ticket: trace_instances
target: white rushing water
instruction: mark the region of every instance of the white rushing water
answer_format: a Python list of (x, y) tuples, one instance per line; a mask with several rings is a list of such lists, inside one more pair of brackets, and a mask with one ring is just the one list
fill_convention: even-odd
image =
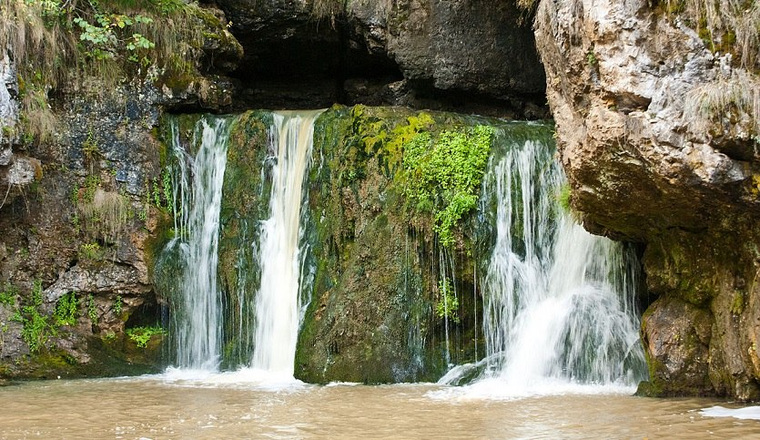
[(562, 171), (545, 146), (535, 140), (514, 147), (492, 166), (483, 186), (486, 196), (495, 197), (496, 241), (483, 282), (484, 314), (484, 332), (486, 340), (486, 357), (480, 364), (462, 367), (443, 378), (441, 383), (455, 383), (461, 376), (477, 368), (485, 370), (469, 392), (513, 396), (576, 391), (579, 384), (590, 386), (584, 392), (598, 392), (600, 387), (611, 391), (616, 387), (630, 388), (642, 379), (644, 359), (638, 336), (638, 323), (634, 309), (635, 276), (622, 246), (607, 239), (589, 234), (559, 205), (557, 196), (564, 180)]
[(272, 183), (270, 203), (270, 218), (261, 224), (260, 246), (261, 285), (256, 295), (255, 308), (254, 352), (251, 367), (275, 376), (293, 377), (294, 369), (294, 359), (303, 304), (299, 291), (302, 275), (302, 254), (299, 243), (302, 232), (300, 227), (303, 185), (308, 169), (313, 143), (314, 121), (321, 111), (306, 112), (278, 112), (273, 115), (276, 136), (274, 142), (276, 162), (272, 170)]
[(175, 205), (174, 210), (176, 238), (169, 246), (179, 245), (183, 262), (179, 310), (175, 317), (176, 321), (175, 338), (177, 350), (177, 363), (179, 367), (197, 370), (214, 370), (218, 368), (221, 345), (222, 317), (222, 299), (217, 284), (219, 217), (221, 207), (223, 178), (225, 170), (230, 121), (226, 118), (203, 117), (196, 125), (193, 144), (200, 145), (194, 159), (180, 143), (176, 126), (172, 126), (174, 138), (174, 152), (179, 169), (174, 174)]

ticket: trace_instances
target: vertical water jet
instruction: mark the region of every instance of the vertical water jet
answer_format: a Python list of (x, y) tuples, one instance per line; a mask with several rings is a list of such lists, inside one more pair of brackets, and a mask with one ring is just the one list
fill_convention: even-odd
[(292, 376), (294, 371), (294, 360), (299, 326), (304, 305), (300, 293), (303, 253), (298, 244), (302, 235), (301, 224), (303, 197), (303, 183), (307, 175), (313, 142), (314, 121), (321, 111), (306, 112), (278, 112), (273, 115), (275, 138), (273, 144), (276, 160), (272, 170), (272, 186), (269, 206), (270, 218), (262, 222), (259, 247), (260, 251), (261, 284), (255, 299), (254, 349), (251, 367), (274, 374)]
[(222, 324), (222, 298), (217, 283), (219, 228), (219, 217), (222, 199), (222, 188), (227, 159), (227, 148), (231, 122), (229, 118), (205, 116), (197, 122), (192, 143), (198, 147), (194, 158), (189, 154), (186, 146), (181, 145), (176, 121), (172, 120), (172, 150), (175, 156), (177, 169), (173, 172), (174, 186), (174, 211), (176, 237), (168, 244), (167, 249), (178, 247), (182, 268), (180, 285), (173, 306), (173, 332), (176, 348), (176, 364), (182, 368), (205, 370), (217, 370), (220, 359)]

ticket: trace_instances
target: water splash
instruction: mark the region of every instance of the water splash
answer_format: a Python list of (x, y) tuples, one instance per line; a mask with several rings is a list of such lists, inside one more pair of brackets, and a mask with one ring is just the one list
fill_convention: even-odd
[(313, 142), (314, 121), (321, 111), (305, 112), (278, 112), (273, 115), (276, 136), (274, 142), (276, 161), (272, 170), (272, 185), (270, 201), (270, 218), (261, 224), (260, 253), (261, 283), (255, 302), (255, 334), (252, 368), (292, 377), (294, 370), (294, 360), (299, 326), (305, 305), (300, 296), (304, 250), (298, 247), (303, 232), (301, 228), (302, 188), (308, 170)]

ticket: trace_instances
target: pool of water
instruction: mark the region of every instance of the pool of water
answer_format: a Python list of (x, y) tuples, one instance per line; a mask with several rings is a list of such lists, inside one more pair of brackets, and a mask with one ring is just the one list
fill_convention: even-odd
[(702, 409), (718, 405), (729, 408), (738, 406), (726, 402), (706, 399), (653, 399), (630, 396), (628, 389), (581, 387), (510, 396), (491, 386), (462, 388), (428, 384), (369, 386), (351, 384), (311, 385), (284, 380), (263, 382), (236, 374), (189, 378), (174, 374), (133, 378), (86, 380), (59, 380), (21, 383), (0, 388), (2, 407), (0, 419), (0, 438), (199, 439), (364, 439), (368, 438), (397, 439), (576, 439), (603, 438), (630, 439), (760, 438), (760, 421), (703, 415)]

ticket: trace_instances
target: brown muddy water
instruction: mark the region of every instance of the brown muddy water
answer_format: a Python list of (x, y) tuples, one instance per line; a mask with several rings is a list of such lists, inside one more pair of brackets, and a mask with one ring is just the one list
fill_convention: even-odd
[[(47, 439), (693, 439), (708, 438), (725, 439), (760, 438), (760, 421), (703, 415), (702, 410), (717, 405), (735, 409), (738, 405), (707, 399), (652, 399), (629, 396), (626, 389), (568, 389), (561, 394), (509, 397), (489, 389), (458, 388), (429, 384), (374, 386), (343, 384), (320, 386), (301, 384), (267, 386), (225, 375), (202, 380), (176, 379), (164, 375), (135, 378), (88, 380), (59, 380), (23, 383), (0, 388), (0, 439), (42, 438)], [(744, 409), (756, 417), (756, 408)]]

